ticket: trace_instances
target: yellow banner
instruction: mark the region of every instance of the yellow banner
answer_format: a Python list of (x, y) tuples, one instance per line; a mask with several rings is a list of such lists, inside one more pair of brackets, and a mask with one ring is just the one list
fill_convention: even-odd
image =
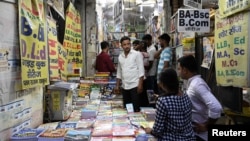
[(58, 61), (59, 69), (60, 79), (66, 81), (67, 79), (67, 51), (63, 48), (62, 43), (61, 45), (58, 41), (58, 54), (59, 52)]
[(250, 0), (219, 0), (219, 11), (221, 15), (222, 18), (232, 15), (239, 12), (247, 9), (250, 8)]
[(48, 60), (47, 45), (47, 30), (44, 13), (44, 7), (43, 0), (29, 0), (31, 1), (23, 0), (19, 0), (19, 24), (20, 46), (22, 78), (22, 88), (25, 89), (40, 85), (45, 85), (49, 84)]
[(226, 86), (245, 87), (249, 86), (248, 80), (249, 75), (248, 70), (249, 66), (248, 59), (249, 31), (249, 12), (246, 12), (234, 15), (227, 18), (221, 18), (218, 11), (215, 15), (215, 54), (216, 76), (217, 84), (222, 86)]
[(53, 80), (58, 80), (60, 79), (59, 74), (58, 57), (58, 47), (57, 34), (56, 23), (51, 17), (47, 17), (48, 29), (47, 27), (48, 31), (48, 38), (49, 54), (49, 63), (50, 77), (50, 81)]
[(64, 39), (63, 46), (66, 50), (68, 59), (66, 60), (69, 61), (65, 64), (67, 64), (67, 74), (73, 74), (73, 70), (78, 68), (82, 68), (83, 64), (83, 59), (81, 41), (81, 23), (80, 16), (79, 12), (75, 9), (72, 3), (70, 3), (67, 9), (66, 14), (66, 22)]

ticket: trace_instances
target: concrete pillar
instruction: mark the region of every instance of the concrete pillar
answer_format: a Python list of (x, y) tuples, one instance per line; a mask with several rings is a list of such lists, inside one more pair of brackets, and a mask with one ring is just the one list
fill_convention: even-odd
[(97, 33), (98, 35), (97, 28), (97, 23), (96, 4), (96, 0), (80, 0), (76, 1), (75, 5), (80, 11), (81, 17), (82, 35), (82, 39), (83, 57), (83, 61), (84, 59), (82, 71), (82, 76), (94, 76), (92, 75), (96, 72), (95, 71), (92, 66), (93, 62), (93, 59), (95, 59), (97, 50)]

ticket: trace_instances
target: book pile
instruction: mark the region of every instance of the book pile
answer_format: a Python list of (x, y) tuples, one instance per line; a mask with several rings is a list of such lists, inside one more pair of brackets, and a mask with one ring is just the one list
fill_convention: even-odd
[(154, 121), (155, 119), (156, 114), (156, 110), (154, 108), (150, 107), (141, 107), (141, 111), (143, 115), (147, 121)]
[(109, 80), (110, 73), (108, 72), (97, 72), (94, 76), (94, 82), (100, 84), (108, 84)]
[(44, 132), (40, 135), (39, 134), (38, 141), (64, 141), (64, 137), (67, 131), (67, 129), (61, 128), (57, 128), (59, 129), (49, 130), (49, 129)]
[(68, 130), (65, 136), (64, 141), (89, 141), (91, 136), (91, 130), (89, 129), (82, 129), (78, 130)]
[(86, 107), (81, 110), (81, 118), (83, 119), (87, 119), (96, 118), (97, 114), (98, 111), (96, 110), (99, 110), (94, 107), (90, 106), (87, 105)]

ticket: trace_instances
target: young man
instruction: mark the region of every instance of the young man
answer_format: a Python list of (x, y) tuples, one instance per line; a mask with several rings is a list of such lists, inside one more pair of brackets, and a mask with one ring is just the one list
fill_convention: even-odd
[(139, 112), (140, 110), (140, 100), (139, 96), (143, 91), (144, 68), (143, 63), (143, 58), (140, 52), (131, 49), (131, 40), (129, 37), (125, 36), (120, 39), (121, 47), (123, 48), (123, 52), (119, 55), (118, 61), (117, 74), (117, 78), (116, 82), (115, 93), (119, 93), (120, 83), (122, 83), (122, 92), (121, 90), (123, 97), (123, 105), (125, 108), (127, 103), (132, 103), (134, 108), (134, 112)]
[(188, 55), (182, 57), (178, 59), (178, 68), (179, 74), (182, 79), (187, 80), (187, 84), (186, 91), (187, 94), (190, 98), (192, 102), (192, 117), (193, 127), (196, 134), (197, 141), (207, 141), (208, 139), (208, 133), (207, 129), (208, 125), (214, 124), (221, 115), (223, 109), (220, 103), (213, 94), (212, 94), (210, 89), (206, 82), (204, 81), (198, 73), (198, 66), (195, 59), (193, 55)]
[(158, 93), (156, 81), (156, 73), (157, 69), (158, 59), (155, 59), (154, 56), (156, 52), (156, 48), (155, 47), (152, 43), (152, 36), (149, 34), (145, 34), (147, 35), (144, 35), (142, 39), (145, 43), (147, 47), (147, 51), (149, 55), (149, 63), (147, 77), (147, 89), (150, 90), (154, 90), (155, 93)]
[(133, 49), (137, 51), (139, 50), (140, 42), (140, 40), (134, 40), (132, 44), (133, 45)]
[[(159, 59), (157, 71), (157, 83), (159, 83), (159, 74), (165, 69), (171, 67), (172, 63), (171, 60), (172, 62), (172, 50), (170, 46), (169, 48), (169, 43), (171, 38), (170, 37), (168, 34), (165, 33), (163, 34), (158, 37), (160, 46), (161, 46), (161, 49), (155, 53), (155, 58)], [(158, 86), (159, 90), (158, 89), (160, 95), (161, 93), (160, 86), (159, 88)]]
[(96, 65), (95, 67), (98, 72), (110, 72), (110, 76), (112, 73), (112, 72), (116, 72), (114, 71), (116, 70), (114, 65), (108, 53), (109, 49), (109, 43), (107, 41), (103, 41), (102, 43), (101, 41), (101, 46), (102, 52), (97, 56), (96, 61)]

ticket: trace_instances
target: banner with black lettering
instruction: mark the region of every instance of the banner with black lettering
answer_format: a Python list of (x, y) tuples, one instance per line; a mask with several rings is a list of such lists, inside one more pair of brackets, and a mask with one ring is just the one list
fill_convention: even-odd
[(209, 9), (179, 9), (178, 12), (178, 28), (177, 26), (178, 32), (209, 32), (210, 30), (210, 22)]
[(22, 74), (21, 72), (22, 82), (22, 89), (32, 88), (32, 87), (41, 85), (45, 85), (49, 84), (48, 58), (47, 43), (47, 29), (45, 20), (44, 9), (44, 0), (19, 0), (19, 31), (21, 58), (21, 66)]

